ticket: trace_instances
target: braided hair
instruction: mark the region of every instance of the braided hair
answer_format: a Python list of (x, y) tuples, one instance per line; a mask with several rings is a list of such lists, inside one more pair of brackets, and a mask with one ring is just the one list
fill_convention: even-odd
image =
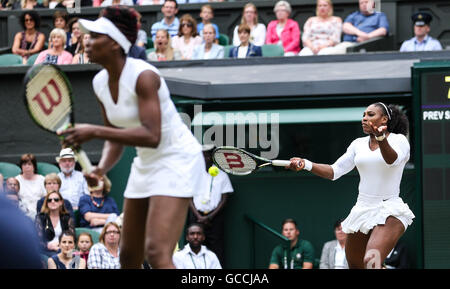
[(133, 8), (125, 6), (117, 5), (109, 6), (101, 11), (100, 14), (101, 17), (104, 17), (111, 21), (124, 35), (133, 45), (136, 41), (138, 32), (138, 12)]
[(408, 119), (401, 109), (398, 105), (393, 105), (391, 104), (386, 106), (383, 102), (379, 102), (372, 104), (381, 109), (383, 115), (388, 117), (387, 128), (388, 131), (393, 133), (402, 134), (406, 136), (408, 133), (409, 127), (409, 123)]

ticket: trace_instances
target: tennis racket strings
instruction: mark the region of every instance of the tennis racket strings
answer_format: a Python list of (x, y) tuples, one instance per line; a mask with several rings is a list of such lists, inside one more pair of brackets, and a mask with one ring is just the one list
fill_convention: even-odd
[(55, 132), (60, 129), (68, 126), (70, 122), (71, 107), (70, 89), (67, 85), (65, 79), (51, 66), (45, 65), (32, 76), (26, 87), (27, 104), (33, 118), (45, 128), (51, 131)]
[(245, 175), (249, 174), (257, 168), (257, 162), (250, 156), (238, 150), (232, 150), (228, 149), (224, 150), (218, 149), (214, 152), (214, 161), (218, 167), (228, 173), (239, 175)]

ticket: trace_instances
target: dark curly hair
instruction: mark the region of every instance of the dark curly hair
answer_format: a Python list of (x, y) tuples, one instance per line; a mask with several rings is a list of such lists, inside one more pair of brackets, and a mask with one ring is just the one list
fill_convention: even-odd
[(113, 5), (115, 6), (110, 6), (104, 9), (100, 12), (100, 16), (106, 18), (112, 22), (124, 35), (133, 45), (136, 41), (138, 32), (138, 13), (135, 9), (126, 6), (118, 5)]
[[(406, 135), (408, 134), (409, 126), (409, 122), (407, 117), (399, 106), (391, 104), (386, 106), (380, 102), (372, 104), (378, 107), (382, 111), (383, 115), (387, 116), (388, 118), (387, 126), (387, 130), (394, 133)], [(388, 112), (386, 111), (386, 107), (390, 111)]]
[(26, 29), (25, 24), (25, 19), (26, 15), (29, 15), (33, 20), (35, 24), (35, 29), (36, 29), (40, 28), (41, 20), (40, 16), (39, 15), (36, 11), (32, 10), (27, 10), (20, 15), (20, 23), (22, 27), (24, 30)]

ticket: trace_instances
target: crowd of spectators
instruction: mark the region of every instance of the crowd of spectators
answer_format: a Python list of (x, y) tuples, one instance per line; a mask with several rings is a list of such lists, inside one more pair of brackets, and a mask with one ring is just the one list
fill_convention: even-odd
[[(221, 36), (228, 38), (227, 34), (219, 31), (219, 27), (214, 21), (214, 8), (209, 4), (202, 5), (198, 15), (185, 14), (178, 17), (179, 4), (190, 3), (217, 2), (205, 0), (178, 1), (174, 0), (102, 0), (95, 1), (86, 0), (81, 2), (82, 6), (104, 7), (111, 5), (161, 5), (162, 19), (152, 24), (149, 31), (142, 29), (141, 20), (142, 15), (138, 15), (138, 37), (128, 56), (154, 61), (202, 59), (239, 58), (262, 56), (261, 47), (268, 44), (282, 46), (285, 56), (298, 56), (341, 54), (345, 54), (348, 48), (377, 37), (389, 37), (390, 27), (385, 13), (375, 10), (375, 0), (359, 0), (359, 9), (343, 19), (334, 15), (332, 0), (317, 0), (315, 15), (308, 18), (305, 23), (300, 23), (291, 17), (293, 13), (290, 3), (283, 0), (276, 2), (273, 10), (275, 18), (266, 25), (259, 22), (257, 7), (252, 3), (246, 3), (243, 7), (241, 21), (234, 29), (230, 43), (218, 43)], [(89, 36), (83, 35), (80, 29), (77, 17), (69, 18), (69, 14), (63, 10), (54, 11), (53, 26), (47, 42), (43, 33), (39, 31), (40, 20), (37, 8), (73, 7), (75, 1), (62, 0), (56, 1), (42, 1), (28, 0), (24, 1), (12, 0), (2, 0), (2, 9), (24, 10), (19, 22), (24, 30), (15, 34), (12, 53), (22, 56), (24, 65), (31, 55), (39, 53), (36, 63), (77, 64), (89, 63), (88, 57), (84, 51)], [(414, 28), (414, 38), (404, 41), (400, 51), (442, 50), (441, 43), (429, 35), (432, 16), (425, 12), (418, 12), (411, 16)], [(250, 29), (249, 37), (240, 37), (247, 29), (244, 24)], [(201, 17), (197, 24), (195, 16)], [(153, 42), (153, 49), (148, 47)], [(231, 46), (227, 50), (224, 46)]]
[[(76, 157), (70, 148), (64, 148), (57, 158), (60, 173), (49, 173), (45, 177), (37, 173), (37, 159), (32, 153), (24, 154), (19, 161), (21, 173), (15, 177), (5, 179), (0, 173), (0, 198), (7, 197), (11, 203), (34, 223), (40, 246), (39, 250), (43, 266), (52, 269), (120, 269), (120, 252), (121, 226), (123, 222), (116, 203), (108, 194), (111, 189), (111, 184), (107, 178), (102, 179), (95, 187), (88, 187), (81, 172), (75, 170)], [(176, 248), (173, 257), (174, 264), (180, 269), (220, 269), (224, 267), (224, 221), (223, 208), (226, 198), (234, 190), (225, 172), (219, 171), (219, 175), (211, 174), (211, 183), (205, 185), (210, 186), (208, 201), (204, 201), (206, 196), (198, 196), (191, 201), (186, 233), (186, 246), (181, 249)], [(323, 244), (320, 257), (315, 251), (311, 242), (300, 236), (300, 230), (295, 219), (289, 218), (283, 221), (281, 233), (289, 242), (290, 246), (280, 244), (274, 248), (269, 259), (268, 269), (348, 269), (345, 248), (347, 236), (342, 230), (340, 219), (334, 225), (334, 239)], [(399, 242), (384, 261), (383, 269), (401, 269), (410, 267), (408, 253), (404, 243)], [(204, 144), (203, 151), (206, 167), (212, 167), (211, 156), (212, 147)], [(75, 220), (74, 207), (80, 218)], [(142, 267), (150, 269), (146, 261)], [(45, 196), (40, 199), (42, 188)], [(93, 235), (99, 239), (94, 243)]]
[[(102, 181), (95, 187), (89, 187), (82, 173), (75, 169), (76, 157), (71, 148), (64, 148), (56, 159), (59, 166), (60, 173), (52, 172), (44, 176), (39, 173), (36, 157), (30, 153), (22, 155), (19, 162), (20, 174), (6, 179), (0, 173), (0, 194), (2, 198), (6, 197), (30, 222), (34, 222), (36, 234), (39, 240), (39, 251), (44, 267), (51, 269), (79, 269), (90, 268), (117, 268), (119, 263), (118, 254), (118, 245), (120, 238), (120, 226), (114, 223), (119, 215), (119, 211), (115, 200), (108, 196), (112, 184), (106, 179)], [(94, 244), (93, 235), (99, 236), (98, 240), (102, 245)], [(112, 233), (109, 228), (112, 223), (114, 228)]]
[[(139, 35), (134, 47), (142, 52), (147, 43), (148, 34), (154, 43), (154, 49), (143, 57), (150, 61), (258, 57), (263, 56), (261, 46), (268, 44), (282, 45), (285, 56), (301, 56), (345, 53), (346, 48), (369, 39), (389, 35), (389, 24), (385, 13), (374, 11), (373, 0), (359, 0), (359, 9), (344, 19), (333, 15), (333, 3), (329, 0), (317, 0), (316, 15), (309, 18), (302, 26), (292, 18), (292, 8), (288, 1), (278, 1), (273, 8), (276, 19), (265, 25), (259, 22), (257, 8), (252, 2), (243, 5), (241, 22), (233, 29), (232, 48), (226, 51), (219, 43), (219, 27), (214, 22), (214, 11), (210, 4), (202, 5), (199, 15), (202, 20), (198, 23), (192, 15), (185, 14), (178, 18), (178, 5), (188, 1), (163, 0), (113, 0), (97, 1), (81, 1), (95, 7), (120, 4), (125, 5), (162, 5), (163, 20), (153, 24), (150, 31), (142, 30), (139, 17)], [(19, 161), (21, 173), (15, 177), (6, 179), (0, 178), (3, 193), (34, 222), (41, 241), (41, 253), (49, 258), (47, 262), (49, 268), (119, 268), (119, 258), (120, 226), (114, 222), (120, 213), (114, 199), (108, 196), (111, 186), (106, 179), (100, 189), (89, 189), (81, 173), (74, 170), (76, 160), (72, 151), (64, 149), (57, 159), (61, 172), (44, 176), (38, 174), (36, 157), (31, 154), (24, 154)], [(85, 49), (91, 35), (82, 33), (77, 18), (70, 18), (65, 11), (54, 11), (53, 26), (47, 41), (44, 33), (40, 32), (40, 17), (37, 8), (73, 7), (74, 1), (2, 0), (1, 5), (2, 9), (24, 10), (19, 20), (23, 30), (15, 35), (11, 52), (21, 56), (25, 65), (31, 55), (38, 54), (35, 63), (82, 64), (90, 62)], [(285, 263), (283, 257), (285, 253), (282, 246), (275, 248), (270, 260), (270, 268), (313, 268), (316, 262), (311, 243), (299, 238), (299, 230), (295, 221), (290, 219), (284, 222), (282, 232), (291, 242), (291, 263)], [(443, 49), (438, 41), (429, 36), (431, 15), (423, 12), (413, 14), (414, 37), (404, 43), (400, 51), (437, 50)], [(340, 229), (340, 222), (335, 225), (336, 240), (324, 244), (320, 264), (320, 268), (348, 268), (345, 258), (345, 238)], [(203, 224), (188, 232), (190, 244), (183, 254), (192, 250), (196, 255), (208, 249), (202, 247), (208, 228), (204, 229)], [(389, 255), (386, 268), (396, 267), (388, 262), (396, 262), (404, 267), (405, 259), (397, 257), (406, 249), (399, 244)], [(94, 244), (91, 233), (83, 233), (76, 237), (75, 232), (76, 224), (100, 233), (99, 243)], [(201, 204), (190, 208), (197, 213), (195, 222), (201, 222), (206, 210), (201, 211)], [(200, 3), (209, 1), (193, 0), (188, 3)], [(74, 210), (79, 214), (79, 221), (75, 220)], [(218, 261), (224, 258), (219, 253)]]

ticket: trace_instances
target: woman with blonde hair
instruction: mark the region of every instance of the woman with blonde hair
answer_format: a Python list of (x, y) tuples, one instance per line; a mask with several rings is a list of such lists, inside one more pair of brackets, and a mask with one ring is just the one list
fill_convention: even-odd
[(41, 52), (37, 58), (35, 64), (44, 63), (59, 64), (57, 65), (66, 64), (71, 64), (73, 57), (71, 53), (64, 50), (67, 38), (66, 32), (62, 29), (58, 28), (54, 28), (50, 33), (49, 40), (50, 48)]
[(179, 50), (181, 54), (181, 58), (184, 60), (188, 60), (192, 58), (193, 51), (195, 46), (202, 44), (202, 38), (198, 34), (196, 28), (197, 24), (194, 18), (189, 14), (185, 14), (180, 18), (180, 22), (179, 31), (177, 35), (172, 38), (172, 48)]
[(36, 8), (45, 8), (43, 4), (38, 3), (37, 0), (21, 0), (20, 3), (21, 3), (20, 5), (22, 9), (22, 10), (26, 10), (31, 9), (29, 10)]
[[(255, 4), (251, 3), (248, 3), (244, 6), (240, 25), (241, 24), (247, 24), (250, 28), (251, 32), (250, 33), (250, 37), (249, 42), (256, 46), (260, 46), (264, 45), (265, 40), (266, 36), (266, 27), (263, 23), (258, 23), (258, 13)], [(241, 42), (240, 40), (238, 31), (239, 25), (237, 25), (234, 30), (233, 37), (233, 46), (239, 46)]]
[(120, 255), (119, 245), (121, 237), (121, 231), (119, 226), (114, 222), (108, 222), (104, 227), (101, 233), (99, 238), (99, 242), (92, 246), (89, 253), (88, 262), (88, 269), (120, 269), (119, 255)]
[[(49, 193), (45, 197), (43, 205), (40, 212), (36, 217), (35, 224), (41, 241), (42, 253), (50, 257), (58, 252), (59, 248), (59, 238), (62, 232), (69, 230), (75, 231), (75, 222), (71, 217), (64, 204), (62, 196), (58, 190), (53, 190), (49, 189)], [(52, 185), (47, 183), (47, 182), (51, 183), (55, 176), (46, 176), (46, 187)], [(59, 179), (58, 175), (54, 174)]]
[(304, 26), (302, 39), (304, 48), (299, 53), (300, 56), (311, 55), (322, 55), (331, 53), (332, 46), (333, 47), (341, 41), (342, 25), (342, 19), (339, 17), (333, 16), (333, 5), (331, 0), (317, 0), (316, 16), (310, 18), (305, 22)]
[(164, 29), (161, 29), (156, 32), (155, 45), (155, 51), (148, 53), (148, 61), (158, 61), (177, 60), (181, 59), (181, 55), (178, 49), (173, 49), (171, 42), (171, 38), (168, 31)]
[(116, 219), (119, 214), (119, 212), (116, 201), (108, 195), (111, 189), (111, 182), (106, 178), (101, 177), (98, 188), (93, 188), (89, 187), (90, 195), (83, 195), (79, 201), (79, 211), (81, 216), (80, 227), (87, 227), (98, 232), (102, 230), (105, 224)]

